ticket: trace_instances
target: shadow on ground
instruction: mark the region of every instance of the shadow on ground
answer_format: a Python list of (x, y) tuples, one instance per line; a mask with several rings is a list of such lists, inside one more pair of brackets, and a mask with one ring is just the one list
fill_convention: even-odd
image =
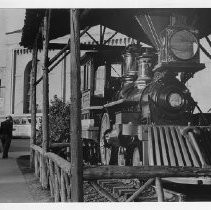
[(48, 202), (53, 202), (53, 198), (51, 198), (50, 193), (48, 190), (43, 190), (38, 178), (34, 175), (33, 169), (30, 168), (30, 156), (28, 155), (23, 155), (16, 159), (18, 166), (20, 169), (23, 175), (30, 193), (35, 203), (36, 202), (41, 202), (39, 203)]

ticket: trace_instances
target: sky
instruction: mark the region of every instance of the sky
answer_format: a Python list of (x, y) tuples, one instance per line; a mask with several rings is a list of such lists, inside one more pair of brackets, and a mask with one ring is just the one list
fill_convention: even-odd
[[(198, 101), (198, 103), (201, 109), (205, 112), (207, 112), (211, 107), (211, 60), (208, 58), (201, 52), (201, 62), (206, 64), (206, 69), (203, 70), (195, 74), (193, 78), (189, 80), (187, 85), (190, 90), (195, 101)], [(7, 22), (6, 31), (9, 32), (20, 29), (23, 27), (25, 15), (25, 9), (16, 9), (12, 8), (10, 9), (0, 9), (0, 12), (5, 12), (7, 18)], [(201, 40), (202, 45), (211, 53), (211, 48), (206, 41), (207, 40)]]
[(17, 30), (22, 28), (24, 23), (25, 13), (25, 9), (16, 9), (13, 8), (9, 9), (2, 9), (0, 10), (4, 10), (6, 15), (8, 25), (7, 23), (7, 26), (6, 31), (9, 32), (14, 31), (12, 30)]

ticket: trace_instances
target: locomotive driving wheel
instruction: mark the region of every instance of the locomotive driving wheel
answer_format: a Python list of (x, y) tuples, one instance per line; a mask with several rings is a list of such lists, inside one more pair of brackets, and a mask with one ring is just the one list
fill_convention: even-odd
[(110, 148), (106, 140), (106, 130), (107, 132), (110, 128), (111, 127), (110, 120), (108, 113), (104, 113), (101, 121), (100, 134), (100, 149), (101, 163), (104, 165), (109, 165), (111, 157), (111, 146)]

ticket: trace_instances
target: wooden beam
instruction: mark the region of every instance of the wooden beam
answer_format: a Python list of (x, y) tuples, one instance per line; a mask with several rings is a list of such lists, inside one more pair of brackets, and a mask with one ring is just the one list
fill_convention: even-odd
[(17, 55), (17, 50), (13, 50), (13, 69), (11, 77), (12, 81), (10, 82), (12, 82), (12, 86), (10, 87), (12, 87), (11, 102), (11, 113), (14, 114), (15, 104), (15, 100), (16, 84), (16, 69), (17, 61), (16, 63)]
[(79, 28), (80, 30), (79, 23), (79, 9), (70, 9), (71, 39), (71, 45), (70, 49), (71, 53), (70, 63), (71, 61), (70, 92), (70, 120), (71, 118), (70, 124), (70, 128), (71, 150), (71, 168), (72, 178), (71, 197), (72, 202), (83, 202), (83, 157), (82, 152), (81, 129), (81, 111), (80, 76), (80, 37)]
[(111, 37), (104, 42), (104, 45), (110, 41), (118, 32), (115, 32)]
[(67, 75), (66, 68), (66, 55), (63, 60), (63, 70), (62, 74), (63, 72), (62, 83), (62, 99), (65, 104), (66, 102), (66, 73)]
[(44, 56), (43, 69), (43, 112), (42, 121), (43, 139), (42, 146), (44, 151), (46, 152), (48, 151), (49, 143), (49, 127), (48, 123), (49, 121), (48, 117), (49, 109), (49, 86), (48, 69), (47, 64), (48, 66), (48, 50), (49, 36), (50, 18), (50, 10), (48, 11), (47, 9), (44, 19), (43, 36), (44, 40), (43, 47)]
[(31, 130), (30, 147), (30, 167), (33, 168), (34, 168), (34, 153), (31, 147), (34, 143), (35, 145), (36, 137), (36, 86), (32, 85), (35, 83), (37, 75), (37, 52), (38, 54), (37, 42), (38, 36), (37, 36), (34, 42), (32, 56), (32, 62), (31, 79), (31, 115)]
[[(81, 43), (80, 46), (80, 50), (124, 50), (125, 48), (125, 46), (114, 46), (104, 45), (88, 44)], [(49, 49), (58, 50), (60, 50), (64, 48), (66, 44), (58, 43), (49, 43)]]
[(102, 33), (102, 25), (100, 25), (100, 45), (104, 44), (103, 43), (103, 40), (102, 37), (103, 39), (102, 35), (103, 31)]
[(70, 143), (64, 143), (66, 142), (62, 143), (54, 143), (50, 144), (50, 148), (57, 148), (70, 147)]
[(142, 178), (151, 178), (160, 177), (164, 178), (165, 177), (202, 177), (206, 176), (207, 177), (211, 177), (211, 167), (202, 168), (196, 167), (179, 167), (173, 166), (175, 167), (161, 166), (100, 166), (96, 167), (90, 167), (84, 168), (83, 172), (83, 176), (85, 180), (111, 179), (121, 179)]
[(164, 200), (164, 193), (161, 180), (159, 177), (156, 177), (155, 182), (158, 199), (158, 202), (163, 202)]
[(80, 37), (84, 35), (84, 34), (92, 27), (88, 26), (80, 33)]
[[(71, 52), (69, 51), (65, 52), (65, 53), (53, 66), (52, 65), (48, 71), (49, 74), (53, 69), (54, 71), (54, 69), (67, 55)], [(42, 80), (43, 78), (43, 76), (42, 76), (33, 84), (35, 85), (39, 84)]]
[(90, 185), (103, 196), (109, 200), (109, 201), (114, 202), (119, 202), (117, 201), (119, 200), (114, 197), (108, 192), (99, 185), (98, 185), (96, 181), (94, 182), (90, 182)]
[[(47, 64), (48, 66), (48, 48), (49, 38), (50, 18), (51, 10), (46, 10), (46, 13), (44, 17), (43, 36), (44, 40), (43, 41), (43, 50), (44, 54), (43, 71), (43, 105), (42, 110), (43, 114), (42, 119), (42, 143), (43, 153), (46, 153), (49, 149), (49, 116), (48, 118), (49, 110), (49, 86), (48, 69)], [(47, 172), (44, 155), (43, 154), (42, 163), (42, 186), (43, 188), (47, 188), (48, 183), (47, 176)]]
[(149, 179), (143, 186), (142, 186), (131, 196), (126, 200), (126, 202), (130, 202), (134, 200), (137, 196), (139, 196), (142, 191), (143, 193), (144, 188), (145, 190), (146, 188), (147, 187), (152, 184), (152, 183), (154, 180), (154, 178)]
[(211, 42), (209, 37), (207, 36), (205, 36), (206, 40), (208, 43), (211, 48)]
[(67, 196), (65, 183), (64, 174), (64, 173), (61, 169), (61, 202), (67, 202)]
[(54, 63), (52, 62), (55, 62), (65, 51), (69, 50), (70, 45), (69, 47), (70, 44), (68, 40), (68, 44), (66, 44), (64, 48), (55, 55), (47, 64), (48, 67)]
[(31, 148), (35, 151), (40, 152), (38, 153), (43, 153), (43, 149), (39, 146), (35, 145), (31, 145)]
[[(183, 167), (155, 166), (94, 166), (96, 167), (90, 166), (92, 167), (87, 167), (83, 169), (83, 176), (85, 180), (89, 180), (110, 179), (123, 179), (140, 178), (171, 177), (211, 177), (211, 167), (209, 166), (204, 167), (206, 168), (190, 167)], [(49, 152), (45, 154), (45, 156), (60, 166), (63, 171), (70, 175), (71, 173), (71, 167), (68, 161), (62, 158), (55, 154)], [(37, 153), (42, 153), (42, 148), (38, 146), (34, 145), (32, 145), (32, 149)]]
[(106, 29), (105, 25), (103, 28), (102, 37), (102, 43), (103, 45), (105, 33)]
[(86, 31), (86, 33), (96, 44), (97, 46), (99, 44), (93, 36)]
[(100, 25), (100, 45), (103, 45), (104, 41), (104, 37), (106, 28), (105, 26)]
[(66, 173), (70, 175), (71, 174), (70, 171), (70, 162), (69, 162), (61, 157), (53, 153), (49, 152), (45, 154), (46, 157), (52, 161), (57, 165)]
[(199, 42), (199, 47), (209, 59), (211, 59), (211, 55)]

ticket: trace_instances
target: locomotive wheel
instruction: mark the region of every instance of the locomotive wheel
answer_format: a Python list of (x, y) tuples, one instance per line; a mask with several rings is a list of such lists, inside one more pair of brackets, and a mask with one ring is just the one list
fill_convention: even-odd
[(108, 148), (105, 144), (105, 133), (109, 128), (110, 130), (111, 124), (110, 126), (110, 121), (108, 113), (104, 113), (101, 121), (100, 134), (100, 149), (101, 163), (104, 165), (109, 165), (111, 157), (111, 148)]
[(132, 163), (133, 166), (138, 166), (142, 165), (141, 160), (141, 156), (140, 151), (138, 147), (135, 147), (133, 152)]

